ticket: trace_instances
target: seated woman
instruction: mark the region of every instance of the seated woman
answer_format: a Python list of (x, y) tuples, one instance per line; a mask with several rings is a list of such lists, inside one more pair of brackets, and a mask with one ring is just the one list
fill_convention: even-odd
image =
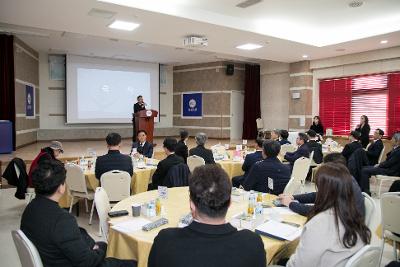
[(289, 267), (313, 266), (336, 267), (345, 266), (347, 262), (357, 251), (370, 242), (371, 236), (371, 232), (365, 224), (364, 219), (356, 207), (352, 186), (352, 178), (346, 167), (341, 164), (326, 163), (319, 168), (316, 174), (316, 185), (318, 192), (315, 204), (304, 227), (298, 247), (287, 263)]

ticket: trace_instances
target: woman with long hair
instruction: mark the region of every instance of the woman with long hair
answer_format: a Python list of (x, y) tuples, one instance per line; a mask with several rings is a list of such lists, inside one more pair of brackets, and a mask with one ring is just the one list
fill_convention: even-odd
[(318, 134), (322, 136), (324, 135), (324, 128), (321, 120), (319, 116), (314, 116), (312, 126), (311, 124), (310, 129), (315, 131)]
[(317, 266), (330, 267), (344, 266), (347, 262), (357, 251), (370, 242), (371, 236), (371, 232), (365, 224), (364, 219), (356, 207), (352, 186), (352, 178), (347, 168), (343, 164), (326, 163), (319, 168), (316, 174), (316, 187), (318, 192), (314, 206), (309, 215), (300, 238), (300, 242), (295, 252), (289, 260), (286, 266), (295, 267)]
[(360, 141), (364, 149), (369, 143), (369, 137), (370, 129), (369, 120), (367, 116), (366, 115), (362, 115), (360, 118), (360, 124), (356, 127), (355, 131), (357, 131), (361, 133)]

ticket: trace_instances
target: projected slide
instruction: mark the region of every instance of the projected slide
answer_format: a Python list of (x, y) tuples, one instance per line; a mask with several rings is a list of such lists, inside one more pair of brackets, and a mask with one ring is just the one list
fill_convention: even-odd
[(142, 95), (147, 103), (151, 103), (150, 86), (150, 74), (141, 72), (114, 71), (108, 70), (91, 69), (77, 68), (78, 110), (78, 119), (87, 119), (106, 118), (110, 119), (131, 118), (132, 108), (138, 95)]

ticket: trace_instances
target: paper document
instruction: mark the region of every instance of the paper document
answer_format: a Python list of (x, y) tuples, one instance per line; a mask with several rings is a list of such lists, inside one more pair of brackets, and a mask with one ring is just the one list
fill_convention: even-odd
[(151, 221), (148, 220), (143, 218), (138, 218), (134, 219), (122, 222), (112, 226), (111, 228), (117, 231), (124, 233), (132, 233), (139, 230), (142, 230), (142, 227), (147, 224), (151, 222)]
[(297, 227), (284, 223), (271, 220), (270, 220), (265, 223), (258, 226), (255, 230), (256, 233), (270, 237), (282, 240), (285, 240), (292, 241), (300, 236), (302, 231), (302, 227)]
[(296, 215), (298, 214), (292, 211), (287, 207), (271, 207), (273, 208), (268, 208), (264, 209), (264, 213), (267, 214), (271, 213), (272, 212), (276, 212), (280, 214), (278, 215)]

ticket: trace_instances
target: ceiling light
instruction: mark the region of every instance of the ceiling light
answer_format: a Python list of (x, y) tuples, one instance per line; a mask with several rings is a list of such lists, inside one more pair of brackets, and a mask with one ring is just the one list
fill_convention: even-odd
[(115, 20), (115, 21), (107, 27), (114, 29), (129, 31), (132, 31), (141, 25), (136, 23), (123, 21), (117, 20)]
[(303, 55), (302, 58), (308, 58), (308, 55)]
[(236, 48), (244, 50), (251, 50), (258, 49), (262, 47), (262, 45), (255, 44), (249, 43), (245, 44), (237, 46), (236, 47)]
[(355, 8), (359, 7), (363, 5), (363, 1), (351, 1), (348, 5), (350, 6), (348, 7)]
[(388, 40), (382, 40), (381, 39), (380, 44), (387, 44), (388, 42)]

